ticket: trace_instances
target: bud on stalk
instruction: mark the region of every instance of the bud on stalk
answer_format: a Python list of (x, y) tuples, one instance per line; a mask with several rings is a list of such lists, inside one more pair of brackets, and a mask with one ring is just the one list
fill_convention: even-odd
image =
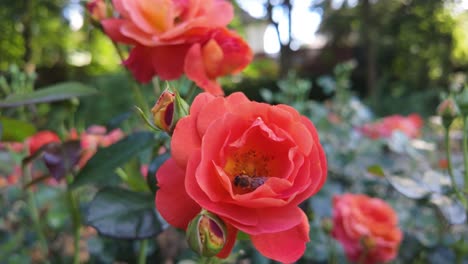
[(183, 100), (177, 92), (172, 92), (166, 89), (161, 95), (153, 107), (151, 111), (153, 115), (153, 122), (155, 126), (164, 131), (170, 134), (172, 134), (176, 124), (180, 119), (188, 114), (188, 107), (187, 103)]
[(224, 246), (226, 242), (227, 233), (225, 224), (223, 222), (220, 218), (213, 214), (204, 210), (194, 218), (189, 224), (187, 230), (187, 237), (188, 243), (192, 250), (196, 252), (201, 256), (210, 257), (214, 256), (219, 253)]
[(444, 127), (444, 128), (448, 129), (459, 114), (459, 110), (455, 101), (452, 97), (448, 97), (441, 102), (437, 108), (437, 113), (442, 119), (442, 123)]

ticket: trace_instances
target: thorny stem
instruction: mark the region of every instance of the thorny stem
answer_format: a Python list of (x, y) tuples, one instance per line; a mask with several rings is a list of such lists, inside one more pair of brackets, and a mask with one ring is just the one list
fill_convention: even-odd
[[(49, 263), (47, 259), (48, 259), (49, 248), (43, 231), (41, 227), (41, 223), (39, 215), (39, 211), (37, 205), (34, 192), (28, 187), (27, 194), (27, 198), (28, 196), (27, 203), (28, 207), (33, 223), (33, 227), (38, 237), (39, 243), (39, 247), (42, 253), (46, 260), (46, 263)], [(25, 183), (30, 181), (31, 179), (29, 168), (26, 164), (25, 166), (22, 166), (23, 184), (24, 187)]]
[(213, 264), (217, 263), (217, 258), (213, 257), (204, 257), (202, 256), (199, 261), (199, 264)]
[(328, 235), (329, 252), (329, 256), (328, 263), (331, 264), (335, 264), (339, 263), (337, 261), (336, 250), (335, 245), (333, 239), (331, 235)]
[(456, 183), (454, 175), (453, 170), (451, 159), (451, 147), (449, 135), (450, 131), (448, 127), (446, 130), (445, 128), (445, 133), (444, 138), (445, 136), (445, 142), (446, 154), (448, 166), (448, 173), (450, 177), (452, 185), (452, 187), (454, 190), (458, 198), (463, 205), (466, 210), (468, 209), (468, 205), (466, 199), (462, 193), (459, 189)]
[(67, 187), (66, 193), (69, 204), (69, 208), (71, 216), (73, 229), (74, 247), (73, 263), (75, 264), (79, 264), (80, 242), (80, 237), (81, 219), (79, 210), (77, 202), (72, 190), (71, 189)]
[[(138, 105), (139, 103), (140, 107), (141, 108), (142, 108), (145, 113), (148, 113), (149, 112), (149, 108), (139, 86), (135, 83), (132, 83), (131, 86), (133, 90), (135, 99)], [(121, 61), (122, 65), (124, 63), (125, 59), (123, 53), (118, 44), (114, 41), (112, 41), (113, 44)]]
[(146, 252), (147, 248), (148, 240), (147, 241), (146, 239), (141, 241), (140, 249), (138, 257), (138, 264), (146, 264)]
[(464, 186), (465, 192), (468, 192), (468, 116), (463, 116), (463, 144), (464, 164)]

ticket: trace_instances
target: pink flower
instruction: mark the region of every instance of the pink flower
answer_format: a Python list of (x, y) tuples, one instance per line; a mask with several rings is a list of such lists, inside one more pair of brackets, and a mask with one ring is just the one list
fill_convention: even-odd
[(420, 135), (420, 131), (423, 125), (423, 120), (418, 114), (412, 114), (406, 117), (399, 115), (394, 115), (386, 117), (376, 122), (366, 124), (358, 129), (364, 134), (364, 135), (372, 139), (387, 138), (391, 136), (394, 131), (399, 131), (405, 134), (411, 138), (415, 138)]
[(372, 198), (365, 195), (357, 194), (345, 194), (333, 197), (333, 225), (332, 236), (341, 243), (349, 260), (357, 262), (369, 264), (387, 262), (395, 258), (398, 252), (398, 249), (403, 236), (401, 231), (398, 227), (398, 219), (394, 210), (383, 200), (376, 198)]

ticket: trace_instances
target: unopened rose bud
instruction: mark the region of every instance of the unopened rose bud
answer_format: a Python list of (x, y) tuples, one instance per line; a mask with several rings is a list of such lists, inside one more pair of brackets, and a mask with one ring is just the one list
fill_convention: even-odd
[(105, 0), (91, 0), (93, 1), (89, 1), (86, 5), (86, 7), (91, 16), (93, 20), (98, 22), (108, 17), (107, 12), (107, 6), (105, 2)]
[(468, 87), (465, 87), (462, 92), (456, 95), (455, 97), (455, 101), (458, 106), (460, 113), (463, 117), (467, 117), (468, 115)]
[(188, 106), (186, 102), (176, 93), (166, 90), (161, 95), (156, 103), (153, 107), (151, 111), (153, 115), (153, 121), (155, 126), (162, 130), (168, 132), (170, 135), (174, 129), (176, 124), (180, 119), (188, 114)]
[(210, 257), (214, 256), (219, 253), (224, 246), (226, 239), (226, 229), (225, 225), (221, 219), (215, 215), (206, 211), (203, 211), (193, 219), (189, 224), (187, 230), (187, 238), (189, 246), (196, 252), (201, 256)]
[(367, 252), (369, 252), (373, 250), (376, 246), (376, 242), (372, 237), (368, 236), (365, 236), (361, 238), (361, 244)]
[(449, 128), (455, 119), (459, 114), (459, 110), (455, 101), (452, 97), (447, 98), (441, 102), (437, 108), (437, 113), (442, 119), (443, 126), (447, 129)]

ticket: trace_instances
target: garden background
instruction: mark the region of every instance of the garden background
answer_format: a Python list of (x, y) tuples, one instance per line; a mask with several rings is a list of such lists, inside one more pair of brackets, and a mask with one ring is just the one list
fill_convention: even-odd
[[(229, 2), (234, 6), (235, 17), (228, 27), (242, 36), (253, 50), (253, 61), (240, 73), (218, 79), (226, 95), (241, 91), (252, 101), (291, 105), (315, 124), (328, 160), (328, 178), (322, 190), (300, 205), (309, 218), (311, 240), (298, 263), (347, 263), (345, 253), (340, 243), (331, 237), (332, 196), (344, 193), (360, 193), (385, 200), (397, 213), (403, 237), (395, 263), (468, 263), (467, 188), (466, 176), (467, 142), (466, 110), (468, 103), (467, 75), (468, 71), (468, 1), (459, 0), (238, 0)], [(170, 132), (155, 131), (151, 109), (167, 86), (174, 88), (190, 103), (199, 91), (186, 76), (169, 82), (156, 77), (146, 84), (139, 84), (122, 64), (122, 58), (128, 57), (129, 47), (112, 41), (102, 30), (101, 19), (86, 2), (74, 0), (0, 0), (0, 263), (193, 263), (201, 260), (187, 247), (183, 233), (169, 226), (154, 209), (155, 173), (168, 156)], [(226, 263), (276, 263), (258, 253), (247, 238), (238, 236), (238, 241)], [(50, 150), (40, 146), (33, 152), (28, 141), (38, 131), (50, 130), (58, 135), (59, 145)], [(85, 138), (93, 146), (79, 171), (72, 168), (84, 156), (76, 157), (76, 141)], [(444, 123), (451, 110), (438, 106), (446, 99), (455, 98), (461, 111), (450, 115), (450, 127)], [(109, 1), (105, 1), (109, 13), (114, 14)]]

